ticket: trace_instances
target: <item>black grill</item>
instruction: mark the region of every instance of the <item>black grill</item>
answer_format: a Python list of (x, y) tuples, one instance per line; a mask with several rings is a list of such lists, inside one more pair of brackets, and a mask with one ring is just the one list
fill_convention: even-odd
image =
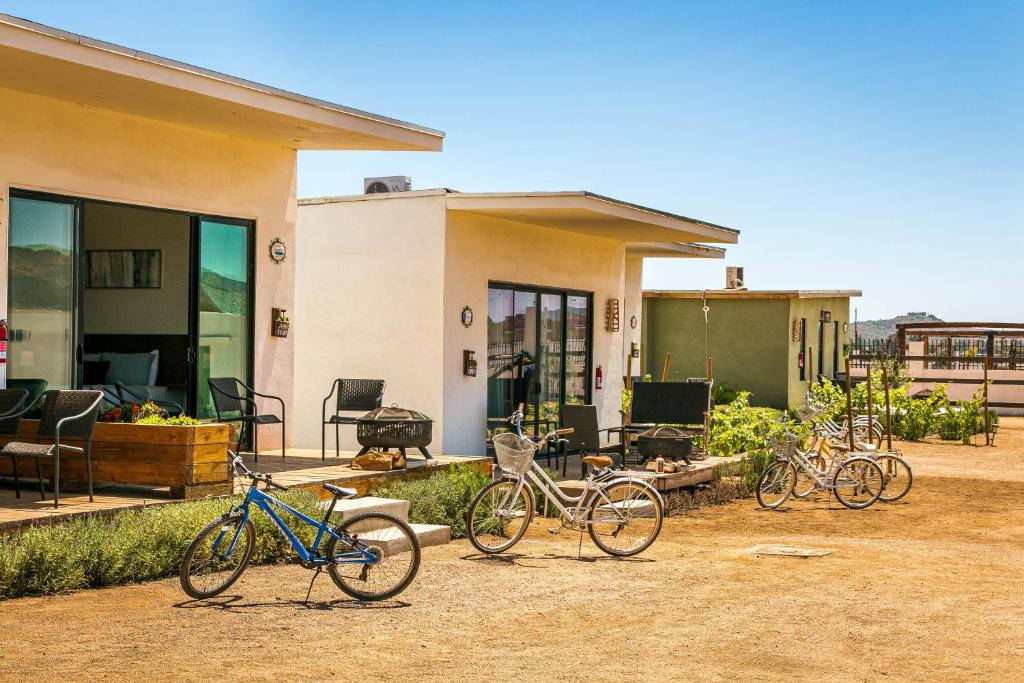
[(376, 408), (357, 420), (357, 440), (362, 447), (360, 455), (374, 448), (388, 449), (396, 448), (405, 456), (405, 448), (417, 448), (428, 459), (432, 459), (426, 447), (432, 442), (432, 419), (417, 411), (392, 406)]
[(693, 449), (693, 437), (682, 430), (672, 427), (665, 426), (652, 428), (638, 435), (637, 440), (637, 449), (642, 461), (659, 456), (670, 460), (682, 459), (688, 464), (690, 463), (689, 456)]

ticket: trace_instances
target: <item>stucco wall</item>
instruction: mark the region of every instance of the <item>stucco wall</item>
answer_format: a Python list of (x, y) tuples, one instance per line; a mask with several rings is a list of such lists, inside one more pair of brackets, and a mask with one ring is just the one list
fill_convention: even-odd
[[(300, 205), (297, 247), (296, 303), (291, 323), (296, 345), (295, 400), (292, 415), (296, 447), (319, 448), (322, 402), (336, 377), (386, 379), (384, 403), (415, 409), (434, 418), (434, 449), (439, 450), (444, 441), (442, 355), (443, 332), (444, 198), (437, 195), (392, 201), (374, 198), (352, 202)], [(343, 450), (357, 448), (353, 426), (341, 428)], [(333, 450), (333, 432), (328, 439)]]
[[(290, 402), (292, 392), (293, 340), (270, 338), (270, 309), (274, 306), (292, 309), (295, 259), (274, 266), (267, 256), (267, 246), (273, 237), (280, 237), (290, 246), (294, 243), (296, 165), (294, 150), (211, 133), (0, 88), (0, 266), (0, 272), (7, 272), (8, 195), (10, 187), (256, 220), (255, 378), (260, 390), (281, 395)], [(0, 304), (6, 316), (7, 280), (0, 277)], [(262, 445), (274, 446), (274, 430), (267, 430)]]
[(669, 379), (674, 381), (706, 375), (706, 355), (713, 357), (713, 375), (716, 383), (752, 391), (751, 404), (783, 407), (787, 401), (788, 300), (712, 299), (708, 301), (709, 308), (706, 346), (704, 317), (701, 299), (645, 298), (643, 327), (646, 344), (645, 360), (648, 370), (656, 380), (660, 377), (666, 352), (671, 354)]
[[(808, 357), (813, 356), (813, 368), (809, 359), (805, 360), (815, 376), (822, 374), (832, 377), (836, 369), (841, 372), (845, 369), (843, 347), (849, 340), (849, 324), (847, 331), (843, 332), (843, 324), (849, 322), (849, 298), (835, 298), (805, 299), (790, 299), (789, 324), (801, 318), (807, 318), (807, 337)], [(803, 402), (805, 398), (809, 373), (805, 374), (805, 380), (801, 382), (798, 361), (800, 346), (799, 341), (790, 341), (787, 351), (789, 384), (789, 406)], [(834, 330), (831, 323), (825, 325), (824, 368), (819, 367), (819, 342), (818, 323), (823, 310), (830, 311), (833, 323), (838, 322), (839, 326), (838, 355), (838, 368), (834, 368), (833, 351), (836, 345), (834, 339)], [(787, 328), (787, 336), (792, 331)]]
[[(624, 297), (620, 321), (622, 337), (622, 345), (624, 357), (624, 366), (621, 374), (625, 376), (630, 367), (628, 357), (633, 342), (642, 346), (643, 292), (642, 284), (643, 272), (643, 257), (633, 256), (626, 256), (624, 268)], [(633, 358), (631, 371), (634, 376), (641, 376), (641, 358)], [(631, 319), (635, 316), (638, 325), (633, 329)]]
[[(620, 242), (460, 212), (448, 212), (444, 301), (444, 358), (445, 452), (473, 454), (484, 452), (487, 384), (484, 371), (474, 378), (462, 375), (462, 353), (464, 349), (474, 350), (481, 368), (486, 368), (488, 281), (498, 281), (593, 292), (593, 367), (603, 366), (604, 389), (592, 392), (593, 403), (598, 406), (600, 425), (609, 426), (620, 424), (619, 409), (623, 367), (622, 333), (605, 332), (604, 307), (608, 298), (624, 299), (624, 245)], [(466, 329), (460, 322), (460, 312), (468, 304), (475, 313), (475, 323)]]

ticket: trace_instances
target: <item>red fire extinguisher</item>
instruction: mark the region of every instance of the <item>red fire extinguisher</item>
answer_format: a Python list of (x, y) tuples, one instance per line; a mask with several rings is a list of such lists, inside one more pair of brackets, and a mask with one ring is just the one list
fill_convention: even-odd
[(5, 364), (7, 360), (8, 324), (6, 319), (2, 319), (0, 322), (0, 364)]
[(602, 390), (603, 380), (603, 371), (601, 366), (596, 367), (595, 384), (595, 390)]
[(805, 363), (804, 352), (800, 351), (798, 358), (798, 367), (801, 368), (801, 369), (805, 367)]

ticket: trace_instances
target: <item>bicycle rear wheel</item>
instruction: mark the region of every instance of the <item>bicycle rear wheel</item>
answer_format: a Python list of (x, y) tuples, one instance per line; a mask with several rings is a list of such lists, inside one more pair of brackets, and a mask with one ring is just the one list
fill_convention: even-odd
[(533, 515), (533, 500), (527, 483), (520, 484), (517, 480), (504, 479), (491, 483), (481, 490), (471, 504), (467, 513), (467, 523), (469, 540), (475, 548), (481, 552), (490, 554), (503, 552), (517, 543), (527, 531)]
[(598, 491), (591, 500), (588, 516), (588, 531), (594, 543), (604, 552), (610, 555), (623, 557), (636, 555), (650, 546), (656, 539), (662, 527), (664, 512), (662, 503), (657, 493), (648, 484), (638, 481), (621, 481), (612, 483)]
[(847, 459), (839, 465), (833, 479), (832, 486), (836, 497), (840, 503), (851, 509), (863, 509), (868, 507), (878, 500), (883, 488), (883, 473), (878, 464), (869, 458), (857, 456)]
[[(802, 466), (796, 467), (797, 475), (794, 487), (792, 494), (796, 497), (802, 499), (807, 497), (817, 490), (817, 483), (813, 475)], [(826, 471), (826, 464), (824, 458), (819, 455), (810, 455), (806, 458), (812, 466), (819, 471)]]
[(775, 509), (779, 507), (788, 499), (794, 488), (797, 478), (796, 468), (789, 461), (776, 461), (768, 466), (762, 473), (757, 482), (755, 493), (757, 501), (762, 508), (769, 509)]
[(894, 502), (905, 496), (911, 489), (913, 482), (913, 475), (909, 463), (901, 457), (891, 454), (881, 454), (874, 459), (883, 472), (883, 490), (879, 497), (881, 502)]
[[(332, 536), (326, 550), (327, 556), (333, 560), (328, 566), (328, 571), (337, 586), (348, 595), (359, 600), (374, 601), (390, 598), (406, 589), (417, 574), (421, 557), (420, 544), (412, 528), (405, 522), (390, 514), (378, 512), (368, 512), (352, 516), (335, 529), (341, 540)], [(364, 557), (361, 551), (370, 553), (374, 558), (371, 562), (361, 561)]]
[(220, 594), (234, 583), (241, 575), (250, 562), (255, 546), (255, 529), (252, 522), (239, 513), (228, 513), (212, 521), (199, 532), (184, 554), (179, 574), (180, 583), (185, 593), (195, 599), (206, 599)]

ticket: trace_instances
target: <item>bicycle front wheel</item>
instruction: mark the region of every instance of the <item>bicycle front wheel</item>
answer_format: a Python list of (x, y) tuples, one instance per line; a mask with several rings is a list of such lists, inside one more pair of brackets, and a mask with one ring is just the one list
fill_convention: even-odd
[(840, 464), (833, 478), (833, 490), (840, 503), (851, 509), (863, 509), (868, 507), (878, 500), (883, 488), (883, 472), (877, 463), (867, 457), (851, 457)]
[(234, 583), (241, 575), (250, 562), (255, 546), (255, 529), (253, 523), (240, 513), (228, 513), (214, 520), (201, 530), (185, 552), (180, 569), (179, 578), (182, 588), (186, 594), (195, 599), (206, 599), (220, 594)]
[(388, 599), (403, 591), (415, 578), (420, 564), (421, 548), (414, 531), (407, 523), (390, 514), (378, 512), (368, 512), (352, 516), (333, 531), (341, 538), (332, 537), (327, 547), (327, 557), (332, 559), (327, 570), (337, 586), (348, 595), (359, 600), (372, 601)]
[(650, 546), (656, 539), (662, 527), (664, 512), (660, 497), (650, 486), (642, 482), (629, 480), (614, 482), (599, 490), (592, 499), (588, 517), (588, 531), (594, 543), (604, 552), (610, 555), (623, 557), (636, 555)]
[(913, 481), (913, 475), (909, 463), (904, 459), (898, 456), (890, 454), (883, 454), (874, 458), (883, 472), (883, 490), (879, 497), (882, 502), (894, 502), (902, 498), (910, 491)]
[(527, 531), (533, 515), (533, 501), (528, 488), (528, 484), (513, 480), (504, 479), (491, 483), (482, 489), (470, 505), (467, 515), (467, 523), (469, 540), (476, 549), (487, 554), (499, 553), (509, 549), (519, 541)]
[(755, 493), (757, 501), (762, 508), (769, 509), (775, 509), (779, 507), (788, 499), (794, 488), (797, 478), (796, 468), (789, 461), (776, 461), (768, 466), (762, 473), (757, 482)]

